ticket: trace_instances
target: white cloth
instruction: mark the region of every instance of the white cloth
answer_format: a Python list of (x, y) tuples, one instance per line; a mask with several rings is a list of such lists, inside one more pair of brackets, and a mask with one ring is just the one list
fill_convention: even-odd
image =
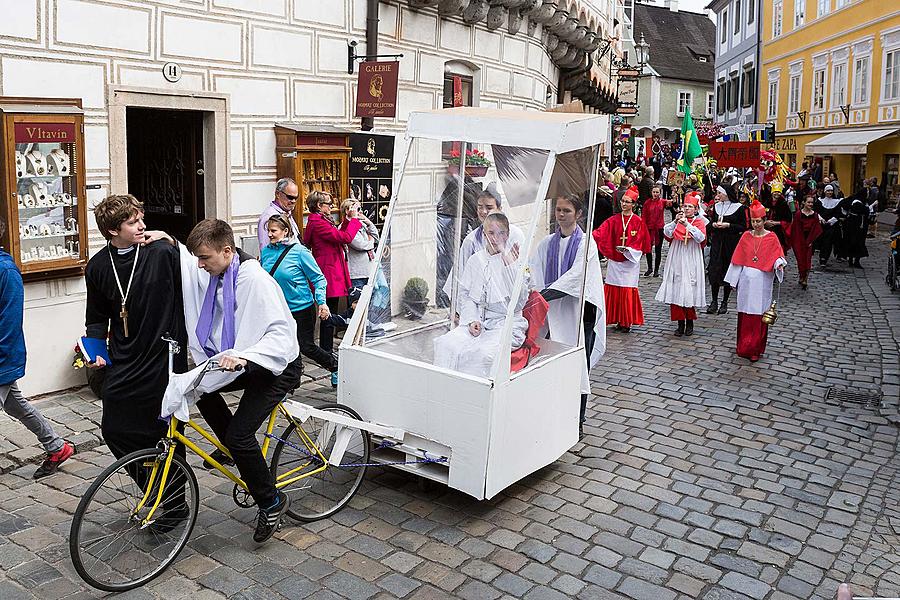
[[(484, 249), (486, 241), (486, 237), (481, 230), (481, 240), (479, 241), (477, 234), (480, 229), (476, 229), (469, 232), (461, 244), (458, 259), (459, 269), (453, 268), (450, 273), (442, 289), (448, 297), (452, 295), (452, 284), (454, 276), (456, 272), (463, 273), (469, 258), (477, 252)], [(521, 252), (525, 252), (524, 245), (524, 234), (520, 228), (510, 223), (508, 243), (510, 247), (514, 244), (518, 244)]]
[(824, 196), (820, 198), (819, 197), (819, 201), (824, 208), (828, 210), (833, 209), (841, 203), (842, 199), (840, 198), (830, 197)]
[(636, 288), (639, 286), (640, 272), (641, 267), (640, 262), (642, 255), (641, 251), (631, 248), (626, 248), (623, 254), (627, 260), (621, 261), (608, 260), (605, 282), (611, 285)]
[[(595, 336), (593, 349), (590, 358), (590, 367), (595, 366), (606, 351), (605, 302), (602, 274), (596, 245), (589, 234), (585, 234), (579, 247), (572, 268), (562, 274), (549, 288), (566, 293), (565, 297), (551, 301), (547, 320), (550, 338), (555, 341), (572, 346), (578, 345), (581, 310), (580, 301), (583, 291), (585, 301), (596, 306), (596, 318), (593, 329)], [(541, 241), (530, 261), (530, 267), (533, 289), (540, 291), (547, 287), (544, 280), (544, 269), (547, 259), (547, 250), (552, 234)], [(582, 374), (581, 393), (590, 394), (590, 383), (588, 375), (588, 364), (586, 360)], [(561, 238), (559, 250), (560, 271), (566, 248), (572, 237)], [(582, 276), (585, 258), (585, 249), (587, 249), (587, 270), (584, 282)]]
[(743, 206), (742, 203), (729, 201), (720, 201), (715, 203), (714, 208), (715, 214), (718, 216), (723, 217), (731, 215)]
[(770, 307), (772, 300), (773, 281), (776, 275), (781, 283), (783, 279), (783, 270), (777, 267), (787, 265), (785, 258), (778, 258), (775, 263), (776, 270), (772, 272), (763, 271), (752, 267), (747, 267), (731, 264), (725, 276), (725, 281), (737, 288), (737, 311), (748, 314), (761, 315)]
[[(254, 363), (278, 376), (300, 354), (296, 333), (296, 323), (291, 314), (281, 289), (256, 260), (246, 260), (240, 265), (236, 288), (235, 340), (233, 349), (217, 354), (215, 358), (226, 353)], [(183, 245), (179, 245), (185, 318), (191, 356), (198, 367), (189, 372), (171, 377), (163, 401), (162, 417), (174, 414), (179, 420), (188, 420), (190, 406), (200, 393), (215, 391), (237, 378), (239, 372), (217, 372), (206, 375), (197, 390), (191, 390), (192, 383), (208, 359), (195, 333), (199, 315), (210, 279), (205, 271), (198, 269), (196, 260)], [(220, 289), (216, 296), (216, 309), (211, 340), (218, 350), (222, 332), (222, 294)]]
[[(501, 254), (490, 255), (484, 248), (471, 256), (459, 282), (459, 325), (434, 340), (434, 365), (486, 378), (491, 376), (493, 365), (500, 347), (500, 339), (520, 263), (517, 261), (510, 265), (505, 265)], [(511, 338), (511, 350), (518, 349), (524, 341), (528, 323), (521, 313), (527, 297), (527, 281), (516, 301)], [(469, 325), (473, 321), (482, 325), (482, 332), (476, 337), (469, 332)]]
[[(684, 307), (701, 307), (706, 305), (705, 288), (705, 269), (702, 250), (700, 244), (705, 238), (705, 233), (690, 223), (686, 229), (692, 238), (686, 243), (682, 240), (673, 240), (670, 245), (661, 285), (655, 297), (657, 301)], [(671, 221), (664, 228), (665, 237), (672, 237), (677, 224)]]

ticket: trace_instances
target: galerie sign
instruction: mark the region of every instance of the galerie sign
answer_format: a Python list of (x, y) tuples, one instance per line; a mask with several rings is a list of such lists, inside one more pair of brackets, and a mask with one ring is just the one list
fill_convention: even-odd
[(15, 139), (16, 143), (73, 143), (75, 140), (76, 127), (74, 123), (37, 123), (29, 122), (27, 123), (16, 123), (14, 128), (15, 132)]
[(360, 64), (359, 68), (356, 107), (356, 117), (394, 117), (396, 113), (396, 105), (399, 70), (399, 61), (388, 62), (367, 61)]

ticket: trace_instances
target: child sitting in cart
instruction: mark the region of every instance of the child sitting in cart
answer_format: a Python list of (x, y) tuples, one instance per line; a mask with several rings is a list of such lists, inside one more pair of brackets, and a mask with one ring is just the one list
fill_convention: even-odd
[[(490, 377), (493, 363), (500, 347), (500, 339), (519, 266), (519, 243), (509, 244), (510, 230), (509, 220), (502, 212), (488, 214), (483, 223), (485, 246), (468, 259), (459, 282), (458, 311), (460, 325), (434, 340), (434, 365), (481, 377)], [(526, 281), (516, 302), (514, 321), (511, 336), (511, 350), (519, 348), (525, 340), (527, 321), (522, 315), (528, 288)]]

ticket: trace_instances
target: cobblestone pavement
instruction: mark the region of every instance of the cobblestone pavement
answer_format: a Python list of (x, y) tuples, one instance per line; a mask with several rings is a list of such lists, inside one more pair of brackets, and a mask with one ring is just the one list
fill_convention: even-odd
[[(126, 594), (128, 598), (352, 598), (585, 599), (630, 598), (637, 600), (832, 598), (840, 581), (852, 581), (856, 595), (899, 596), (900, 473), (896, 465), (900, 294), (891, 295), (881, 279), (885, 243), (871, 239), (867, 271), (813, 273), (810, 289), (803, 293), (790, 271), (765, 358), (753, 365), (732, 354), (737, 314), (701, 317), (694, 338), (673, 338), (665, 307), (652, 301), (659, 280), (641, 280), (647, 323), (630, 334), (610, 334), (607, 358), (591, 373), (594, 388), (585, 440), (558, 461), (484, 503), (439, 486), (423, 486), (415, 477), (375, 468), (350, 506), (331, 520), (283, 528), (269, 544), (257, 550), (250, 541), (254, 512), (233, 505), (230, 484), (198, 467), (203, 503), (191, 543), (171, 570), (146, 587)], [(42, 399), (37, 405), (82, 448), (58, 475), (35, 483), (30, 478), (38, 452), (25, 430), (0, 416), (0, 599), (100, 598), (79, 580), (68, 557), (67, 532), (79, 496), (110, 458), (96, 436), (100, 408), (86, 390)], [(882, 409), (824, 399), (828, 387), (885, 395)], [(304, 385), (305, 394), (328, 400), (332, 392), (321, 380)]]

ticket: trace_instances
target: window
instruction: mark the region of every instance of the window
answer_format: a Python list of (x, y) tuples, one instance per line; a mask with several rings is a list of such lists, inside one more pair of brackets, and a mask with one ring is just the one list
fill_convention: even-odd
[(883, 100), (888, 101), (896, 100), (900, 99), (900, 49), (886, 52), (884, 63), (885, 67), (883, 79), (883, 90), (882, 92)]
[(736, 111), (738, 107), (739, 91), (739, 86), (740, 82), (737, 74), (735, 72), (728, 81), (728, 111)]
[(706, 117), (712, 117), (715, 113), (715, 94), (712, 92), (706, 92)]
[(741, 28), (741, 0), (736, 0), (735, 4), (734, 13), (734, 18), (733, 20), (734, 24), (734, 28), (733, 33), (736, 35), (740, 34)]
[(767, 118), (771, 119), (775, 119), (777, 115), (778, 91), (778, 80), (774, 81), (770, 81), (768, 89), (768, 97)]
[[(455, 106), (472, 106), (473, 88), (473, 79), (471, 76), (459, 75), (449, 73), (444, 75), (443, 98), (443, 108), (451, 108)], [(454, 86), (457, 86), (460, 97), (454, 101)], [(455, 80), (459, 80), (457, 84)]]
[(677, 116), (684, 116), (687, 110), (692, 109), (692, 92), (690, 91), (679, 90), (678, 95)]
[(845, 104), (846, 98), (847, 74), (847, 67), (846, 63), (838, 63), (833, 65), (832, 70), (832, 82), (831, 109), (836, 109)]
[(742, 74), (741, 81), (741, 106), (746, 108), (752, 106), (755, 100), (755, 91), (756, 87), (755, 78), (755, 68), (745, 68)]
[(793, 22), (794, 28), (798, 28), (804, 24), (805, 0), (794, 0), (794, 20)]
[(852, 0), (836, 0), (836, 5), (837, 9), (839, 9), (850, 4)]
[(826, 70), (822, 68), (814, 71), (813, 76), (812, 101), (811, 111), (816, 112), (825, 111), (825, 80)]
[(728, 19), (728, 13), (727, 9), (722, 12), (722, 17), (720, 29), (721, 33), (720, 38), (720, 44), (725, 45), (727, 41), (727, 33), (729, 20)]
[(798, 113), (800, 108), (800, 96), (801, 74), (790, 76), (789, 87), (788, 114), (791, 115)]
[(863, 105), (869, 102), (869, 56), (862, 56), (856, 58), (854, 62), (853, 97), (853, 105)]
[(717, 87), (716, 98), (716, 102), (717, 114), (724, 115), (726, 111), (727, 91), (726, 82), (723, 80), (719, 80)]
[(747, 21), (748, 25), (755, 23), (756, 4), (755, 0), (748, 0), (747, 5), (747, 10), (748, 14)]
[(817, 12), (818, 18), (828, 14), (831, 10), (831, 0), (817, 0)]
[(782, 34), (783, 18), (783, 0), (774, 0), (773, 5), (773, 37), (777, 37)]

